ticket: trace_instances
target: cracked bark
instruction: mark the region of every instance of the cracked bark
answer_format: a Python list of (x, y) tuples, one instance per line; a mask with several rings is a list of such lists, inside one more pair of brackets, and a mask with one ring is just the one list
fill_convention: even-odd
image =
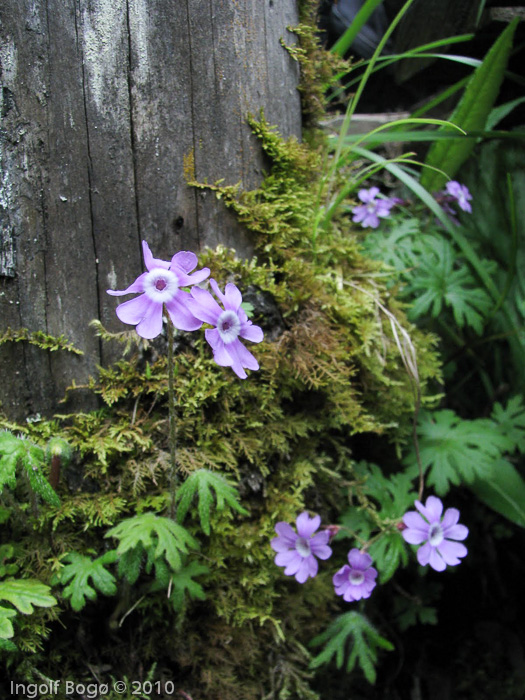
[[(184, 165), (193, 161), (196, 180), (213, 182), (219, 178), (251, 188), (260, 181), (263, 161), (258, 144), (245, 123), (246, 114), (264, 109), (266, 117), (286, 135), (300, 135), (300, 110), (296, 66), (278, 40), (294, 41), (286, 26), (297, 22), (295, 0), (232, 0), (223, 4), (208, 0), (87, 0), (34, 2), (30, 0), (5, 0), (0, 10), (2, 144), (0, 282), (0, 329), (22, 327), (65, 335), (86, 353), (82, 358), (61, 353), (46, 354), (35, 348), (5, 345), (0, 348), (0, 369), (3, 379), (0, 395), (3, 410), (14, 418), (56, 410), (65, 389), (73, 380), (80, 384), (96, 373), (96, 364), (113, 362), (116, 351), (101, 347), (87, 324), (97, 317), (111, 330), (123, 330), (114, 313), (115, 301), (105, 293), (108, 288), (125, 288), (142, 270), (140, 242), (144, 236), (158, 257), (167, 257), (177, 250), (227, 244), (245, 255), (251, 251), (249, 237), (213, 195), (194, 191), (185, 182)], [(92, 407), (83, 395), (75, 391), (72, 409)]]

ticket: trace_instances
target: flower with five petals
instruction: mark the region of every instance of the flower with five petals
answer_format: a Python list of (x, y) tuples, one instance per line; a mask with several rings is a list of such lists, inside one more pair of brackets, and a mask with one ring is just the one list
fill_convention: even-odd
[(323, 560), (329, 559), (333, 550), (327, 545), (330, 538), (330, 532), (326, 530), (316, 533), (321, 523), (321, 518), (317, 515), (311, 518), (304, 511), (296, 518), (296, 533), (288, 522), (278, 522), (274, 529), (279, 536), (271, 540), (271, 548), (276, 552), (275, 565), (285, 567), (284, 574), (290, 576), (294, 576), (299, 583), (303, 583), (310, 577), (315, 577), (318, 571), (318, 563), (316, 557)]
[(460, 514), (458, 510), (454, 508), (447, 509), (442, 518), (443, 506), (442, 500), (434, 496), (429, 496), (424, 505), (416, 499), (415, 504), (418, 512), (412, 511), (406, 512), (402, 519), (407, 528), (402, 531), (402, 536), (408, 544), (423, 545), (418, 549), (417, 556), (420, 565), (425, 567), (428, 563), (435, 571), (443, 571), (447, 566), (454, 566), (460, 564), (460, 558), (466, 556), (467, 548), (458, 541), (466, 539), (468, 532), (468, 527), (458, 523)]
[(122, 322), (136, 326), (137, 333), (143, 338), (152, 339), (162, 332), (163, 308), (165, 307), (174, 326), (180, 330), (191, 331), (199, 329), (203, 323), (189, 311), (188, 302), (191, 296), (180, 288), (200, 283), (210, 275), (209, 268), (204, 268), (191, 274), (190, 273), (198, 264), (197, 255), (188, 251), (182, 251), (174, 255), (170, 262), (154, 258), (147, 243), (143, 241), (143, 254), (147, 272), (142, 273), (128, 288), (122, 291), (107, 290), (108, 295), (119, 296), (134, 293), (141, 295), (119, 305), (115, 312)]
[(248, 377), (244, 369), (259, 370), (259, 365), (256, 359), (240, 341), (240, 337), (256, 343), (263, 341), (263, 332), (261, 328), (253, 324), (248, 318), (245, 311), (241, 308), (242, 298), (240, 291), (233, 283), (226, 284), (224, 295), (220, 290), (216, 281), (211, 279), (210, 284), (217, 298), (222, 302), (224, 309), (220, 306), (209, 291), (196, 287), (191, 290), (191, 299), (188, 304), (189, 308), (196, 318), (215, 327), (205, 330), (205, 336), (207, 341), (212, 348), (215, 362), (220, 366), (231, 367), (238, 377), (243, 378)]

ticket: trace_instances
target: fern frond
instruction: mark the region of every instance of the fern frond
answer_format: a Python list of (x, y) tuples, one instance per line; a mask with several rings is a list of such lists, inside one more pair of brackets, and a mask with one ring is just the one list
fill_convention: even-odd
[(186, 529), (169, 518), (159, 516), (154, 513), (144, 513), (127, 519), (121, 522), (106, 533), (105, 537), (114, 537), (120, 541), (116, 551), (119, 556), (126, 555), (126, 566), (131, 566), (136, 572), (137, 552), (146, 552), (148, 556), (148, 568), (158, 559), (164, 558), (173, 572), (179, 570), (182, 564), (181, 555), (187, 554), (190, 549), (197, 549), (199, 544)]
[[(78, 612), (86, 605), (87, 599), (94, 601), (97, 597), (97, 591), (108, 596), (114, 595), (117, 590), (115, 577), (108, 571), (104, 567), (108, 564), (115, 562), (118, 554), (112, 550), (93, 560), (88, 556), (74, 552), (68, 553), (62, 560), (68, 563), (54, 576), (53, 582), (64, 585), (69, 583), (64, 589), (63, 594), (65, 598), (69, 598), (73, 609)], [(90, 585), (90, 578), (93, 585)]]
[[(34, 579), (7, 579), (0, 582), (0, 601), (6, 601), (10, 603), (22, 613), (27, 614), (31, 614), (34, 610), (33, 606), (46, 607), (51, 607), (57, 604), (56, 600), (50, 593), (50, 587)], [(0, 637), (5, 638), (11, 638), (14, 634), (14, 630), (10, 619), (17, 615), (15, 610), (0, 606)]]
[(7, 431), (2, 431), (0, 435), (0, 494), (5, 483), (14, 489), (16, 482), (16, 470), (19, 465), (23, 466), (27, 475), (32, 490), (43, 498), (49, 504), (58, 507), (60, 503), (60, 499), (42, 473), (41, 468), (44, 461), (44, 451), (38, 446), (24, 438), (18, 437)]
[(320, 635), (311, 640), (311, 646), (318, 646), (326, 642), (324, 649), (311, 661), (311, 668), (316, 668), (330, 661), (334, 658), (338, 669), (342, 668), (347, 651), (349, 652), (347, 658), (346, 669), (349, 674), (358, 663), (369, 683), (374, 684), (376, 679), (375, 665), (377, 661), (378, 649), (393, 650), (393, 645), (380, 634), (364, 615), (355, 611), (351, 611), (340, 616)]
[(198, 509), (201, 526), (206, 534), (210, 535), (210, 511), (214, 501), (213, 490), (217, 503), (216, 507), (218, 511), (224, 510), (226, 504), (241, 514), (247, 515), (249, 513), (239, 503), (237, 490), (221, 475), (206, 469), (200, 469), (193, 472), (179, 488), (175, 498), (177, 505), (177, 522), (182, 522), (188, 511), (195, 494), (198, 493)]

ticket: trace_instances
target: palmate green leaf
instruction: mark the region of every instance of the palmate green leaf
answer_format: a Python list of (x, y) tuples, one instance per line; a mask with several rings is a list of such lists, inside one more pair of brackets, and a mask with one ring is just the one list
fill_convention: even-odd
[(197, 562), (192, 562), (178, 571), (172, 578), (172, 589), (170, 601), (175, 611), (180, 611), (183, 607), (186, 595), (191, 599), (204, 600), (206, 596), (200, 583), (194, 580), (196, 577), (209, 572), (208, 567)]
[[(451, 116), (450, 121), (465, 130), (468, 134), (473, 131), (482, 131), (485, 127), (487, 120), (497, 97), (512, 46), (514, 34), (518, 21), (516, 17), (506, 28), (490, 49), (482, 63), (474, 72), (459, 103)], [(475, 145), (475, 140), (466, 137), (463, 141), (435, 141), (429, 150), (425, 163), (429, 167), (424, 170), (420, 183), (430, 191), (440, 190), (447, 180), (444, 176), (429, 168), (431, 167), (443, 170), (452, 178), (470, 154)]]
[[(200, 546), (193, 536), (183, 527), (169, 518), (148, 512), (126, 519), (108, 531), (105, 536), (119, 539), (119, 544), (116, 551), (119, 556), (125, 555), (135, 550), (147, 552), (149, 565), (157, 559), (164, 557), (173, 572), (180, 569), (182, 562), (181, 555), (188, 553), (189, 549), (196, 549)], [(128, 554), (128, 556), (136, 559), (136, 555)]]
[[(0, 601), (7, 601), (21, 612), (25, 614), (31, 614), (34, 610), (34, 606), (43, 607), (51, 607), (57, 604), (56, 600), (50, 593), (50, 587), (34, 579), (6, 579), (0, 582)], [(11, 619), (17, 615), (16, 610), (2, 606), (0, 608), (0, 638), (9, 638), (13, 636), (14, 632)]]
[(114, 595), (117, 591), (115, 576), (105, 569), (105, 566), (116, 561), (117, 553), (112, 550), (93, 560), (88, 556), (74, 552), (67, 554), (62, 560), (68, 563), (55, 575), (53, 581), (63, 585), (68, 584), (64, 589), (63, 594), (65, 598), (69, 598), (72, 607), (75, 611), (79, 611), (86, 605), (87, 599), (94, 601), (97, 597), (97, 591), (108, 596)]
[(12, 624), (11, 619), (17, 615), (16, 611), (11, 608), (6, 608), (0, 605), (0, 640), (8, 639), (14, 636), (14, 629)]
[(323, 650), (311, 661), (310, 668), (316, 668), (331, 661), (334, 657), (338, 669), (342, 668), (346, 654), (348, 653), (346, 669), (349, 674), (358, 663), (369, 683), (374, 684), (376, 679), (375, 665), (377, 661), (378, 649), (393, 650), (393, 646), (389, 641), (382, 637), (364, 615), (355, 611), (351, 611), (336, 618), (325, 631), (310, 642), (311, 646), (318, 646), (326, 642)]
[(525, 452), (525, 407), (522, 396), (517, 395), (509, 399), (505, 408), (499, 403), (494, 404), (491, 416), (492, 420), (497, 424), (501, 433), (507, 437), (513, 444), (513, 449), (516, 449), (523, 453)]
[(408, 562), (409, 558), (407, 548), (401, 535), (399, 532), (388, 532), (383, 535), (371, 545), (368, 551), (374, 561), (374, 565), (377, 569), (379, 573), (380, 583), (383, 584), (392, 578), (400, 566), (405, 566)]
[[(447, 493), (451, 484), (457, 485), (463, 482), (470, 484), (491, 476), (494, 463), (506, 452), (513, 450), (513, 441), (503, 434), (495, 423), (489, 419), (462, 420), (454, 411), (446, 409), (432, 412), (423, 412), (420, 416), (418, 431), (420, 458), (424, 471), (428, 470), (427, 479), (428, 485), (433, 487), (439, 496)], [(413, 450), (405, 460), (411, 474), (417, 475), (417, 461)]]
[(465, 262), (458, 266), (458, 254), (452, 244), (443, 237), (427, 236), (425, 240), (426, 251), (420, 257), (418, 266), (409, 277), (404, 293), (414, 299), (408, 316), (413, 320), (430, 313), (434, 317), (439, 317), (444, 306), (449, 307), (452, 311), (456, 324), (461, 328), (467, 325), (474, 329), (478, 334), (482, 334), (484, 318), (489, 315), (493, 307), (491, 298), (479, 285)]
[(177, 522), (182, 523), (188, 511), (195, 494), (198, 493), (198, 509), (201, 526), (206, 534), (210, 535), (210, 511), (216, 498), (217, 511), (223, 511), (226, 505), (242, 514), (247, 515), (248, 511), (240, 505), (238, 492), (223, 475), (206, 469), (200, 469), (193, 472), (179, 488), (176, 494), (177, 512)]

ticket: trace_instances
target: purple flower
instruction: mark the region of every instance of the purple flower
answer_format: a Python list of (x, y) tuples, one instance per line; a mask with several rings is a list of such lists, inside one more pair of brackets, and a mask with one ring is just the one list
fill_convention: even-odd
[(373, 560), (369, 554), (355, 548), (349, 551), (348, 556), (349, 565), (344, 565), (333, 577), (333, 581), (336, 594), (341, 595), (346, 602), (356, 601), (365, 598), (369, 598), (373, 589), (376, 585), (377, 570), (371, 566)]
[(376, 186), (369, 189), (363, 189), (358, 192), (358, 197), (364, 204), (353, 208), (353, 216), (352, 220), (356, 223), (361, 223), (363, 228), (369, 227), (376, 228), (379, 226), (379, 218), (383, 218), (388, 216), (392, 207), (397, 203), (397, 201), (388, 199), (375, 199), (380, 191)]
[(402, 531), (403, 538), (410, 544), (424, 544), (418, 549), (417, 557), (421, 567), (429, 564), (435, 571), (444, 571), (447, 565), (454, 566), (460, 563), (460, 558), (466, 556), (467, 550), (465, 546), (455, 540), (464, 540), (468, 534), (467, 527), (458, 523), (460, 512), (454, 508), (447, 509), (441, 519), (443, 504), (441, 500), (434, 496), (428, 496), (425, 505), (416, 500), (415, 505), (419, 512), (409, 511), (403, 517), (403, 521), (407, 528)]
[(461, 209), (471, 214), (472, 209), (469, 200), (472, 200), (472, 196), (466, 186), (456, 181), (449, 181), (446, 186), (446, 193), (456, 201)]
[(259, 365), (256, 359), (245, 347), (240, 341), (239, 337), (258, 343), (263, 340), (263, 332), (261, 328), (252, 324), (245, 312), (241, 307), (242, 299), (241, 293), (235, 285), (231, 283), (226, 284), (224, 295), (220, 290), (216, 281), (212, 279), (210, 283), (215, 294), (223, 304), (224, 309), (220, 307), (209, 291), (198, 288), (191, 289), (191, 299), (188, 305), (192, 313), (199, 319), (216, 327), (205, 331), (206, 340), (212, 348), (215, 362), (219, 365), (231, 367), (240, 378), (247, 378), (245, 368), (258, 371)]
[(318, 571), (318, 563), (316, 557), (323, 560), (327, 559), (332, 555), (332, 551), (328, 544), (330, 533), (327, 529), (314, 534), (319, 527), (321, 522), (320, 516), (309, 517), (307, 513), (303, 512), (297, 517), (296, 522), (297, 534), (289, 523), (283, 522), (277, 523), (275, 527), (278, 537), (271, 540), (271, 546), (277, 553), (274, 560), (276, 565), (285, 567), (285, 575), (294, 575), (298, 583), (303, 583), (310, 577), (315, 577)]
[(109, 295), (118, 296), (133, 293), (140, 293), (140, 295), (118, 306), (115, 313), (122, 322), (136, 326), (137, 333), (143, 338), (152, 339), (162, 332), (163, 307), (165, 306), (173, 324), (178, 329), (188, 331), (197, 330), (203, 324), (191, 312), (188, 307), (188, 302), (191, 298), (188, 292), (183, 291), (179, 288), (203, 282), (210, 274), (209, 268), (204, 268), (190, 275), (189, 273), (198, 265), (197, 257), (193, 252), (182, 251), (173, 256), (170, 262), (154, 258), (147, 243), (143, 241), (142, 245), (145, 265), (148, 270), (138, 277), (133, 284), (123, 291), (106, 290)]

